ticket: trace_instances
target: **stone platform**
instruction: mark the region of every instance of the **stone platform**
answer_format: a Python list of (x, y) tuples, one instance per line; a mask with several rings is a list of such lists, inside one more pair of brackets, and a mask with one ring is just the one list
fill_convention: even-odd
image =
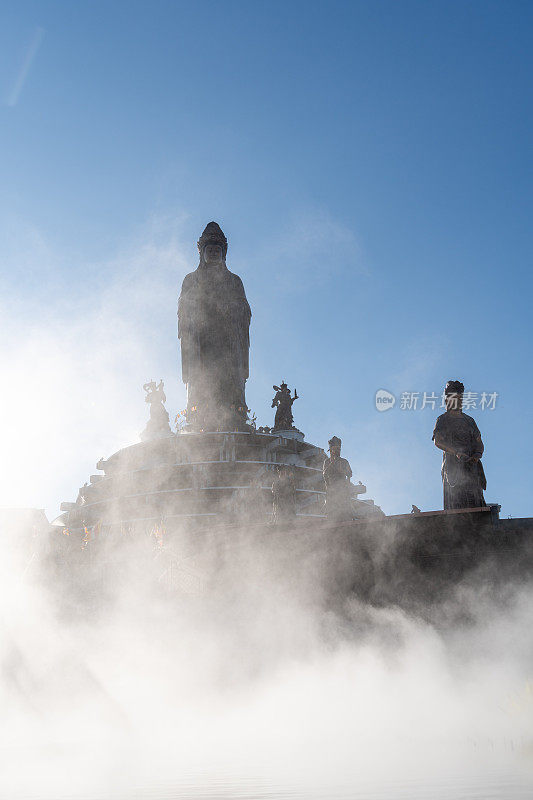
[(304, 606), (315, 605), (327, 612), (333, 610), (341, 619), (345, 610), (352, 609), (348, 615), (353, 626), (353, 602), (359, 603), (363, 620), (381, 608), (399, 610), (441, 626), (467, 621), (494, 599), (504, 604), (518, 590), (533, 583), (533, 518), (500, 520), (497, 507), (376, 517), (335, 524), (321, 517), (296, 516), (289, 525), (244, 521), (222, 515), (210, 518), (210, 525), (166, 524), (159, 538), (143, 535), (140, 527), (130, 536), (114, 525), (85, 544), (81, 534), (73, 530), (68, 537), (56, 526), (51, 548), (53, 582), (62, 604), (69, 598), (72, 614), (102, 613), (118, 588), (143, 582), (182, 603), (204, 599), (216, 608), (219, 599), (223, 607), (231, 597), (237, 618), (243, 607), (259, 603), (263, 595), (299, 597)]
[(165, 578), (170, 588), (180, 591), (183, 565), (191, 566), (203, 591), (224, 581), (226, 573), (241, 575), (246, 583), (252, 562), (259, 575), (266, 574), (297, 591), (302, 586), (319, 604), (338, 606), (356, 598), (373, 607), (397, 607), (442, 624), (453, 623), (482, 597), (511, 597), (517, 589), (533, 582), (533, 518), (499, 519), (498, 506), (482, 508), (377, 517), (356, 521), (333, 524), (324, 519), (295, 519), (291, 525), (259, 525), (242, 527), (214, 527), (206, 532), (201, 552), (195, 548), (191, 539), (183, 539), (177, 553), (169, 542)]
[[(128, 446), (96, 465), (104, 474), (91, 476), (90, 483), (80, 489), (80, 495), (76, 503), (63, 503), (57, 523), (74, 531), (97, 526), (103, 528), (119, 525), (148, 530), (155, 525), (163, 524), (168, 532), (182, 528), (185, 522), (189, 529), (235, 522), (245, 518), (252, 522), (268, 522), (271, 517), (271, 487), (276, 467), (281, 464), (290, 465), (294, 469), (297, 498), (297, 517), (324, 519), (325, 490), (322, 473), (322, 466), (325, 456), (323, 449), (305, 441), (301, 432), (283, 431), (273, 433), (214, 431), (210, 432), (182, 432)], [(367, 490), (363, 484), (353, 485), (354, 511), (358, 519), (383, 513), (372, 501), (358, 499)]]

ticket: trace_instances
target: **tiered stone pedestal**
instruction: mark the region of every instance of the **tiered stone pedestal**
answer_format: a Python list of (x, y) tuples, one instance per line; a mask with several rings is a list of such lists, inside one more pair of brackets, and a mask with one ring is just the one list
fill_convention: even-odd
[(72, 529), (94, 526), (131, 525), (148, 528), (164, 521), (167, 530), (186, 521), (194, 527), (231, 519), (246, 513), (256, 521), (267, 521), (270, 515), (270, 491), (275, 468), (279, 464), (292, 464), (296, 473), (299, 515), (323, 517), (324, 487), (322, 477), (323, 450), (290, 433), (262, 434), (254, 432), (216, 432), (184, 432), (130, 446), (119, 451), (97, 465), (105, 474), (91, 476), (91, 482), (83, 491), (84, 503), (63, 503), (60, 521)]

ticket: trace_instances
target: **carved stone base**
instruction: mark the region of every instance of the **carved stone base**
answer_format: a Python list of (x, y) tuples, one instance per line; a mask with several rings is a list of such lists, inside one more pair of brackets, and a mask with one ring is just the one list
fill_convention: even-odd
[(272, 429), (272, 434), (276, 435), (281, 436), (286, 439), (294, 439), (298, 441), (304, 441), (305, 434), (299, 430), (294, 427), (290, 429)]

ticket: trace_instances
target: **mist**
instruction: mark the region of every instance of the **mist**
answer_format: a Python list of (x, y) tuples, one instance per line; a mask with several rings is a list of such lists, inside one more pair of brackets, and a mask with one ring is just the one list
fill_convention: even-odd
[(4, 530), (2, 542), (2, 795), (8, 797), (150, 797), (427, 796), (456, 796), (472, 787), (510, 798), (531, 784), (533, 764), (531, 665), (531, 586), (499, 587), (496, 574), (470, 575), (440, 602), (428, 603), (422, 615), (396, 604), (367, 603), (341, 591), (340, 565), (349, 555), (337, 549), (334, 561), (306, 540), (284, 543), (285, 531), (260, 538), (251, 530), (221, 549), (214, 546), (225, 531), (219, 528), (196, 560), (180, 557), (177, 580), (171, 590), (157, 584), (157, 553), (152, 541), (122, 544), (120, 567), (95, 583), (96, 565), (59, 578), (46, 554), (32, 563)]
[(70, 499), (95, 470), (95, 461), (137, 440), (148, 416), (141, 385), (152, 377), (166, 379), (169, 408), (184, 409), (185, 392), (177, 378), (176, 299), (180, 283), (187, 269), (180, 234), (181, 220), (156, 217), (149, 220), (134, 240), (125, 243), (108, 259), (84, 264), (85, 281), (57, 280), (74, 254), (61, 251), (45, 240), (41, 233), (25, 226), (16, 229), (16, 241), (5, 241), (1, 259), (4, 265), (3, 295), (0, 304), (4, 335), (0, 344), (0, 355), (8, 382), (0, 400), (0, 415), (4, 448), (10, 457), (1, 463), (0, 506), (45, 507), (50, 519), (57, 515), (60, 501)]
[[(207, 532), (198, 551), (190, 550), (191, 533), (185, 526), (169, 545), (149, 538), (118, 543), (105, 571), (82, 555), (78, 568), (66, 569), (49, 544), (3, 526), (0, 548), (2, 626), (0, 691), (2, 712), (0, 794), (8, 798), (259, 797), (468, 797), (478, 793), (517, 798), (533, 783), (532, 600), (531, 582), (518, 571), (501, 576), (496, 563), (483, 563), (436, 596), (417, 595), (413, 572), (395, 574), (397, 592), (380, 585), (379, 568), (393, 541), (365, 542), (375, 572), (370, 574), (346, 537), (321, 538), (299, 529), (259, 531), (245, 521), (237, 531), (217, 525)], [(145, 379), (165, 377), (169, 411), (185, 407), (184, 393), (178, 380), (174, 298), (187, 267), (179, 236), (161, 241), (153, 230), (111, 262), (98, 265), (95, 282), (74, 302), (58, 295), (46, 311), (3, 299), (7, 336), (2, 355), (10, 386), (3, 396), (2, 506), (44, 507), (52, 520), (62, 500), (72, 500), (100, 457), (136, 441), (148, 415), (140, 388)], [(177, 577), (168, 585), (164, 579), (165, 547), (176, 565)]]

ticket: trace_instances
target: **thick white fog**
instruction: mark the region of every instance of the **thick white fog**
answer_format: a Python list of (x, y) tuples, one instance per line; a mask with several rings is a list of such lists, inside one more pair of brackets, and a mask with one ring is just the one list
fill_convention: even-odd
[[(324, 599), (333, 588), (313, 554), (289, 564), (247, 538), (215, 568), (209, 561), (191, 568), (198, 580), (167, 594), (154, 585), (146, 543), (128, 550), (121, 569), (107, 578), (107, 588), (87, 594), (68, 576), (55, 580), (6, 529), (0, 542), (1, 650), (0, 796), (5, 798), (266, 797), (517, 797), (533, 784), (532, 586), (523, 583), (495, 593), (491, 578), (462, 584), (440, 609), (434, 605), (428, 614), (405, 610), (398, 604), (378, 608), (346, 596), (332, 604)], [(185, 393), (179, 380), (174, 305), (183, 276), (188, 269), (178, 240), (158, 237), (157, 226), (120, 256), (88, 273), (86, 290), (75, 302), (63, 299), (61, 286), (51, 286), (48, 309), (36, 304), (29, 287), (26, 303), (6, 295), (1, 304), (6, 332), (1, 351), (6, 380), (1, 409), (3, 452), (0, 486), (2, 506), (44, 507), (51, 519), (63, 500), (72, 500), (99, 458), (137, 440), (148, 414), (140, 386), (146, 379), (165, 377), (169, 410), (183, 408)], [(35, 279), (47, 280), (42, 264)]]
[(0, 355), (6, 379), (0, 402), (0, 410), (3, 450), (7, 455), (0, 468), (0, 506), (44, 507), (50, 519), (57, 514), (60, 501), (74, 499), (79, 486), (95, 471), (96, 460), (138, 440), (148, 414), (141, 385), (148, 379), (165, 377), (170, 410), (184, 408), (185, 390), (180, 380), (176, 336), (176, 305), (179, 288), (187, 267), (178, 238), (179, 222), (169, 225), (166, 220), (155, 219), (112, 259), (86, 264), (86, 281), (81, 285), (57, 280), (67, 256), (57, 252), (33, 230), (19, 230), (11, 249), (4, 243), (3, 260), (11, 275), (20, 275), (23, 285), (6, 285), (0, 303), (4, 335), (0, 345)]
[[(150, 797), (429, 796), (468, 796), (469, 786), (501, 798), (517, 796), (533, 781), (533, 696), (531, 688), (531, 588), (527, 587), (492, 598), (490, 588), (463, 586), (445, 608), (432, 607), (429, 622), (395, 607), (373, 607), (348, 597), (331, 606), (314, 554), (291, 564), (245, 538), (235, 558), (229, 552), (210, 587), (204, 564), (197, 585), (184, 584), (169, 595), (154, 588), (145, 548), (131, 549), (100, 599), (68, 583), (51, 586), (42, 572), (4, 536), (2, 550), (2, 674), (1, 795), (7, 797)], [(471, 614), (468, 623), (449, 624), (461, 606)]]

